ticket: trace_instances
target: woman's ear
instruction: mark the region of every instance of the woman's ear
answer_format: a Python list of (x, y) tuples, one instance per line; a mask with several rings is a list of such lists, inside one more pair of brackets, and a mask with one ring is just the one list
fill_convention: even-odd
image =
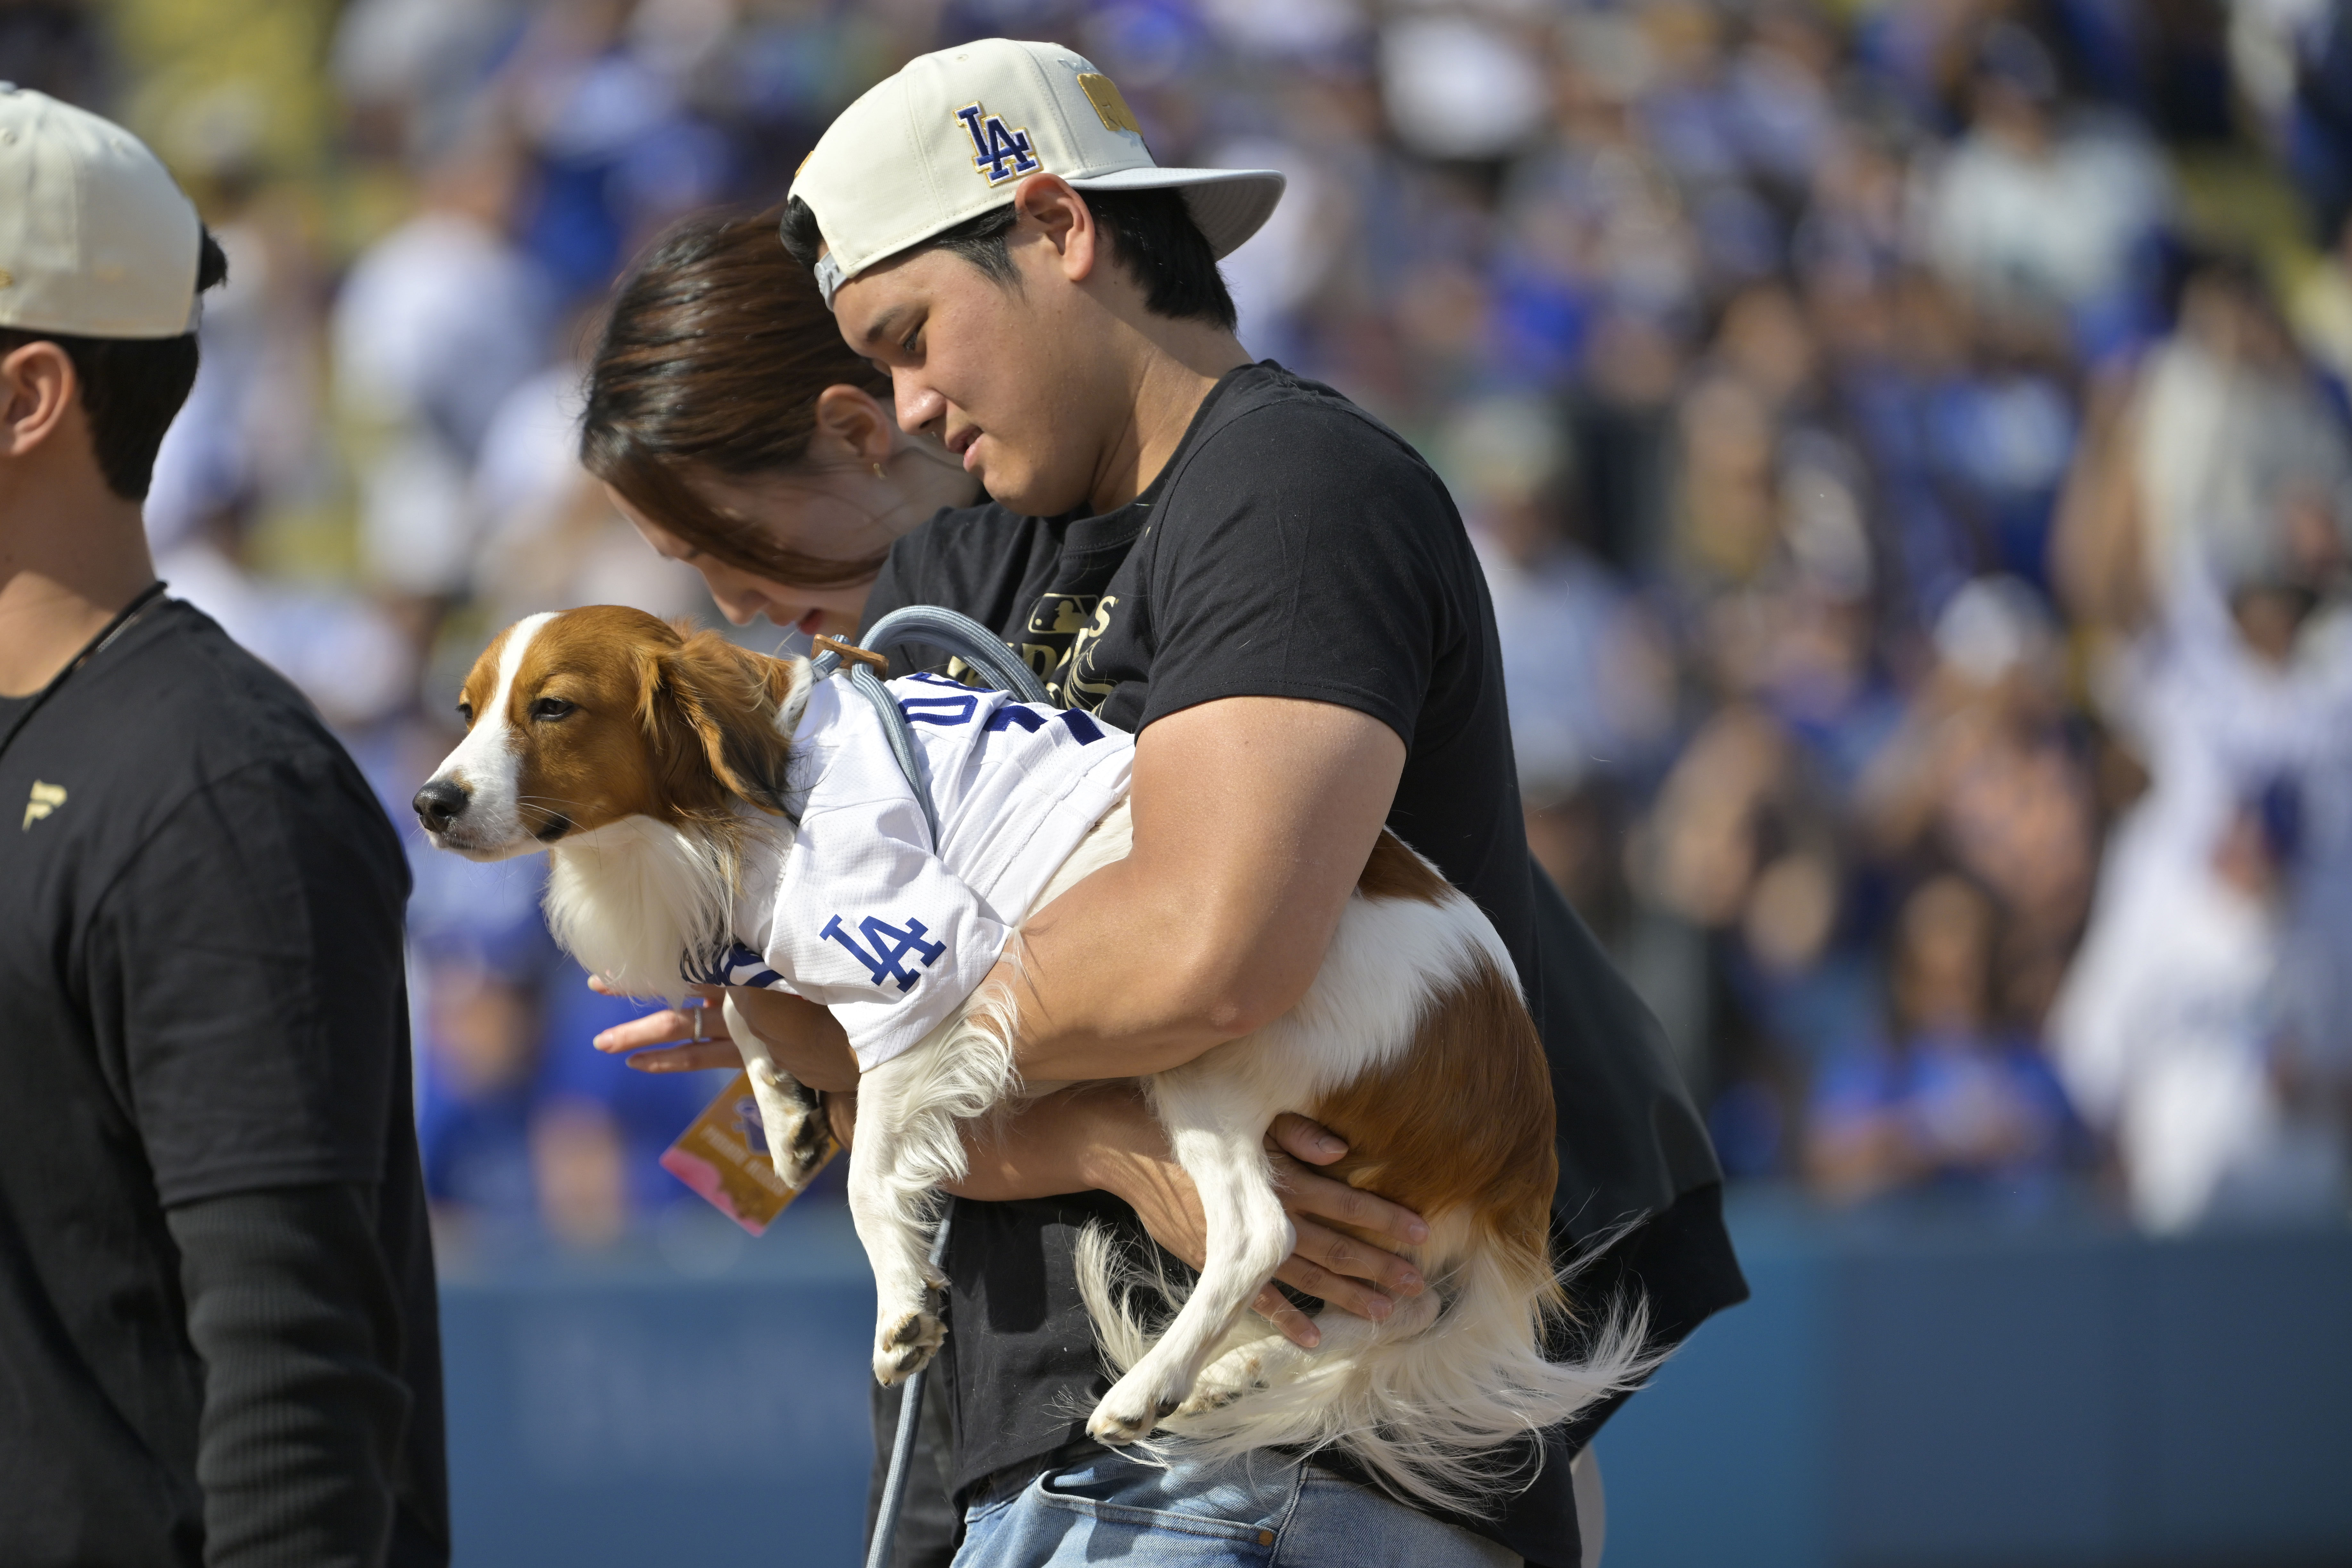
[[(787, 789), (788, 736), (778, 721), (793, 693), (797, 663), (804, 700), (805, 661), (789, 661), (749, 652), (710, 631), (697, 631), (676, 648), (655, 653), (643, 672), (642, 716), (669, 771), (698, 771), (723, 791), (766, 811), (782, 814)], [(680, 788), (673, 797), (687, 801), (693, 792)]]
[(813, 447), (822, 449), (819, 455), (865, 468), (888, 462), (894, 448), (895, 417), (871, 394), (850, 384), (837, 384), (825, 387), (817, 396)]

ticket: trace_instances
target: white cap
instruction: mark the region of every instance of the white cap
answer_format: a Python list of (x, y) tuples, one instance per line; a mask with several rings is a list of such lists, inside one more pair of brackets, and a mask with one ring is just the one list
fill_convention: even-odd
[(0, 327), (102, 338), (152, 339), (178, 337), (194, 330), (202, 226), (194, 207), (153, 153), (133, 135), (103, 119), (36, 91), (0, 82)]
[(1151, 160), (1134, 114), (1115, 85), (1085, 58), (1059, 45), (997, 39), (977, 41), (918, 58), (860, 97), (832, 123), (799, 171), (789, 193), (810, 207), (828, 247), (814, 273), (828, 305), (841, 281), (951, 226), (1007, 204), (1019, 178), (1042, 171), (1056, 174), (1083, 192), (1181, 188), (1193, 218), (1219, 258), (1235, 249), (1263, 225), (1282, 194), (1286, 177), (1276, 171), (1160, 168)]

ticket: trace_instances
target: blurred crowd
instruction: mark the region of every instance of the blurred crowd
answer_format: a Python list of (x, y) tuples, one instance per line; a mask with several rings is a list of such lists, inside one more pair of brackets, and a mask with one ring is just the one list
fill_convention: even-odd
[[(2095, 1189), (2153, 1230), (2344, 1215), (2352, 1092), (2352, 0), (349, 0), (0, 1), (0, 75), (128, 117), (184, 175), (232, 257), (231, 287), (206, 312), (203, 379), (166, 447), (148, 518), (165, 577), (309, 690), (377, 779), (394, 816), (452, 739), (454, 688), (491, 630), (530, 609), (608, 601), (717, 621), (695, 578), (646, 551), (572, 460), (580, 364), (611, 279), (666, 223), (714, 202), (772, 203), (832, 114), (916, 52), (991, 34), (1063, 40), (1116, 77), (1161, 161), (1282, 168), (1291, 185), (1271, 225), (1226, 263), (1250, 348), (1337, 386), (1416, 441), (1446, 477), (1483, 551), (1504, 644), (1531, 844), (1657, 1007), (1733, 1177), (1797, 1179), (1840, 1204), (1923, 1191), (2022, 1208)], [(596, 1246), (682, 1194), (652, 1160), (716, 1085), (630, 1074), (584, 1043), (633, 1009), (588, 993), (538, 921), (536, 862), (485, 868), (425, 852), (412, 830), (415, 1001), (428, 1178), (454, 1224)]]

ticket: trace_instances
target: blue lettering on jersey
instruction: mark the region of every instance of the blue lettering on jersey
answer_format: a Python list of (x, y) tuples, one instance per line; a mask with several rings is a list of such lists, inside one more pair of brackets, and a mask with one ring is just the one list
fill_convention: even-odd
[(872, 953), (843, 927), (841, 917), (836, 913), (819, 932), (821, 938), (839, 942), (868, 971), (877, 987), (895, 978), (902, 993), (911, 989), (920, 975), (900, 969), (900, 962), (910, 953), (919, 955), (919, 968), (927, 969), (946, 952), (945, 943), (923, 942), (929, 929), (919, 920), (908, 919), (904, 929), (894, 927), (871, 915), (860, 921), (859, 930), (875, 949)]
[(966, 131), (974, 150), (973, 165), (986, 175), (992, 185), (1037, 171), (1043, 165), (1034, 155), (1032, 139), (1027, 128), (1009, 128), (1001, 115), (990, 114), (977, 102), (956, 111), (956, 117)]
[(999, 708), (985, 726), (987, 731), (999, 732), (1016, 726), (1025, 732), (1034, 732), (1044, 725), (1045, 720), (1030, 707), (1019, 704), (1007, 704)]
[(767, 988), (780, 983), (781, 977), (768, 963), (763, 955), (737, 941), (723, 953), (706, 960), (699, 967), (689, 960), (681, 962), (681, 977), (692, 983), (709, 985)]
[[(984, 728), (991, 732), (1003, 731), (1015, 727), (1033, 734), (1044, 726), (1047, 718), (1033, 706), (1006, 703), (992, 715)], [(1053, 714), (1081, 744), (1090, 744), (1104, 738), (1104, 731), (1085, 712), (1076, 710), (1061, 710)]]
[(977, 695), (968, 693), (956, 697), (899, 699), (898, 704), (909, 723), (925, 722), (951, 727), (969, 722), (974, 715), (978, 702)]

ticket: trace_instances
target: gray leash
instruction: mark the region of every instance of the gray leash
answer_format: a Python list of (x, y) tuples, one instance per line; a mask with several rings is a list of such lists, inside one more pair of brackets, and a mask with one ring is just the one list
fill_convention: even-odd
[[(909, 1374), (902, 1386), (902, 1400), (883, 1492), (866, 1563), (867, 1568), (889, 1568), (905, 1494), (907, 1476), (920, 1420), (922, 1402), (929, 1372), (928, 1365)], [(952, 1197), (945, 1203), (928, 1259), (935, 1271), (942, 1261), (949, 1238)]]
[(1024, 702), (1053, 704), (1045, 685), (1025, 661), (980, 623), (955, 611), (934, 605), (909, 605), (885, 616), (868, 631), (865, 646), (876, 649), (890, 643), (914, 642), (944, 649), (986, 677), (992, 684)]
[[(887, 615), (869, 630), (864, 646), (875, 649), (887, 642), (916, 641), (948, 650), (1021, 701), (1051, 704), (1050, 694), (1030, 667), (977, 621), (942, 607), (915, 605)], [(903, 1384), (900, 1411), (875, 1530), (866, 1560), (866, 1568), (888, 1568), (905, 1497), (907, 1473), (920, 1419), (928, 1367), (911, 1373)], [(917, 795), (936, 848), (940, 837), (937, 814), (924, 756), (906, 716), (872, 667), (850, 660), (845, 674), (852, 689), (876, 709), (897, 759)], [(949, 1242), (953, 1200), (945, 1198), (928, 1260), (934, 1272), (940, 1268)], [(840, 654), (824, 650), (812, 659), (813, 675), (823, 679), (844, 668)]]
[[(866, 647), (876, 649), (888, 641), (919, 641), (948, 650), (1021, 701), (1050, 705), (1050, 694), (1030, 667), (977, 621), (940, 606), (912, 605), (897, 610), (878, 620), (867, 634)], [(939, 838), (939, 825), (926, 763), (908, 720), (876, 671), (865, 663), (849, 662), (846, 673), (852, 689), (866, 700), (881, 718), (894, 755), (914, 789), (936, 847)], [(822, 680), (845, 665), (840, 655), (827, 649), (812, 658), (813, 675)]]

